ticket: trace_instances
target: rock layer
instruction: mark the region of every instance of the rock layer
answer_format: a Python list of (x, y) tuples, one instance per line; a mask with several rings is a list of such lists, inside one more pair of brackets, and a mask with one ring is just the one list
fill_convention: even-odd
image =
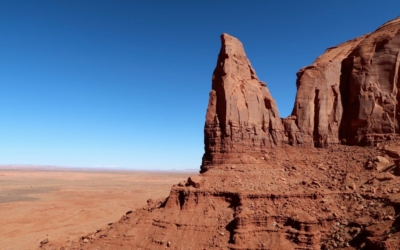
[[(101, 250), (126, 249), (188, 249), (192, 250), (205, 249), (272, 249), (277, 250), (364, 249), (391, 250), (400, 249), (400, 222), (399, 218), (400, 202), (399, 176), (391, 175), (392, 170), (367, 169), (363, 165), (377, 159), (377, 155), (383, 155), (387, 147), (350, 147), (342, 145), (330, 146), (325, 149), (286, 147), (288, 148), (277, 148), (269, 154), (269, 159), (262, 164), (241, 164), (209, 169), (199, 177), (191, 176), (188, 180), (172, 187), (168, 198), (151, 202), (144, 208), (133, 212), (129, 211), (116, 223), (112, 223), (100, 230), (95, 229), (76, 242), (62, 243), (63, 247), (50, 241), (41, 248), (48, 249), (97, 249)], [(390, 151), (400, 151), (400, 141), (390, 144)], [(392, 165), (394, 160), (385, 155)]]

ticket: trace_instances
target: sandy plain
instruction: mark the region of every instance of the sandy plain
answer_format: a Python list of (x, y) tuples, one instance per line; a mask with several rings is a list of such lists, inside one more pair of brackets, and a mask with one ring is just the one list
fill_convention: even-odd
[(46, 169), (12, 168), (0, 167), (0, 250), (38, 249), (40, 241), (47, 238), (49, 241), (66, 242), (73, 240), (105, 226), (111, 222), (117, 221), (125, 212), (145, 206), (148, 199), (167, 198), (172, 184), (177, 184), (197, 171), (175, 172), (114, 171)]

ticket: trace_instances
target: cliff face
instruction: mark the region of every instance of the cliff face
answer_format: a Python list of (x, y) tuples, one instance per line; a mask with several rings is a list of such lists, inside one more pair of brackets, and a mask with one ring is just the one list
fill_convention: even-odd
[(385, 24), (365, 38), (358, 45), (343, 62), (341, 81), (341, 90), (344, 96), (343, 100), (344, 114), (343, 121), (339, 137), (345, 139), (349, 144), (368, 143), (384, 139), (386, 135), (399, 133), (399, 92), (400, 82), (398, 77), (400, 69), (400, 18), (399, 18)]
[(390, 134), (399, 133), (399, 114), (398, 110), (399, 100), (399, 81), (400, 17), (383, 25), (373, 33), (358, 38), (329, 49), (310, 66), (303, 68), (298, 72), (296, 100), (291, 119), (286, 119), (283, 123), (291, 125), (293, 129), (288, 132), (290, 144), (313, 144), (317, 146), (326, 146), (333, 143), (356, 144), (371, 144), (376, 141), (385, 140)]
[(364, 37), (363, 37), (344, 43), (336, 47), (329, 48), (324, 54), (317, 58), (315, 62), (311, 65), (300, 69), (297, 75), (297, 91), (295, 103), (292, 113), (292, 117), (284, 120), (285, 124), (291, 124), (292, 129), (288, 130), (289, 141), (292, 145), (301, 144), (309, 146), (326, 146), (327, 144), (339, 142), (339, 129), (342, 119), (343, 114), (342, 93), (340, 89), (340, 78), (342, 66), (342, 62), (360, 42)]
[[(251, 155), (255, 153), (265, 152), (265, 150), (279, 145), (284, 137), (282, 124), (276, 104), (265, 84), (258, 79), (255, 72), (246, 56), (242, 43), (237, 39), (224, 33), (221, 37), (222, 46), (219, 54), (217, 64), (212, 77), (212, 89), (210, 94), (204, 131), (205, 149), (205, 153), (203, 157), (202, 171), (206, 171), (210, 165), (222, 164), (238, 158), (239, 154)], [(240, 159), (249, 163), (255, 161), (250, 156), (246, 159)]]
[(246, 56), (242, 45), (237, 39), (226, 34), (221, 35), (222, 45), (216, 67), (214, 71), (205, 127), (205, 150), (201, 170), (206, 171), (210, 166), (228, 163), (256, 163), (257, 155), (268, 152), (273, 148), (287, 142), (291, 145), (325, 147), (330, 144), (341, 143), (351, 145), (355, 144), (363, 145), (385, 140), (393, 135), (399, 133), (399, 104), (400, 94), (398, 90), (400, 83), (399, 76), (400, 64), (400, 17), (383, 25), (374, 32), (330, 48), (311, 65), (303, 68), (297, 74), (297, 91), (295, 103), (291, 116), (281, 120), (276, 104), (265, 84), (258, 79)]

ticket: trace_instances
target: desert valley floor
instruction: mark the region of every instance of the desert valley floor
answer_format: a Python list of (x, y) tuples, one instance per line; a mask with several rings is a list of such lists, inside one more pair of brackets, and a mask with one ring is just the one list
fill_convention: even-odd
[(2, 226), (0, 226), (0, 250), (37, 249), (41, 241), (46, 239), (50, 241), (65, 242), (76, 239), (83, 235), (116, 221), (129, 210), (134, 210), (145, 205), (148, 199), (164, 198), (168, 196), (171, 186), (185, 179), (194, 172), (146, 172), (122, 171), (118, 172), (96, 171), (38, 170), (22, 168), (18, 169), (2, 167), (0, 171), (0, 219)]

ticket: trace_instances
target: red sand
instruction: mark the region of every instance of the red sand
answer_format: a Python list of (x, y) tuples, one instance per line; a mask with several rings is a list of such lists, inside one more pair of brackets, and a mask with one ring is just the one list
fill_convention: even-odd
[(171, 185), (185, 179), (190, 173), (176, 172), (113, 172), (53, 171), (17, 170), (0, 170), (0, 220), (3, 224), (0, 228), (0, 249), (4, 250), (19, 249), (37, 249), (40, 241), (46, 238), (52, 241), (65, 242), (76, 239), (80, 236), (104, 226), (119, 219), (126, 211), (138, 208), (146, 205), (146, 200), (152, 198), (167, 197), (170, 190)]

